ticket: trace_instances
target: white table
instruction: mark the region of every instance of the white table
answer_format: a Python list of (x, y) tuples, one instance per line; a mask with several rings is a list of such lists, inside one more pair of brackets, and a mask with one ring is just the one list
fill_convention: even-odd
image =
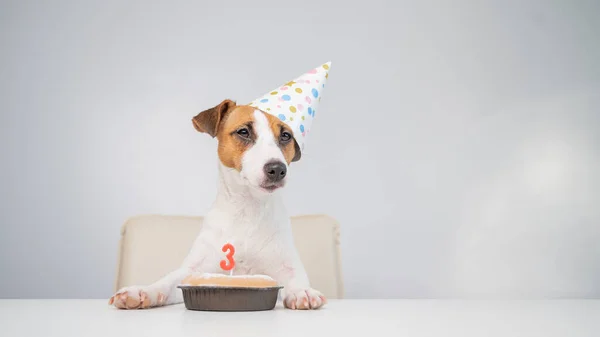
[(249, 336), (276, 337), (311, 336), (346, 337), (353, 333), (359, 333), (361, 337), (400, 336), (404, 337), (435, 336), (485, 337), (490, 336), (538, 336), (542, 337), (561, 336), (569, 337), (584, 336), (600, 336), (600, 300), (512, 301), (405, 300), (331, 300), (327, 306), (318, 311), (293, 311), (281, 308), (280, 303), (273, 311), (255, 312), (211, 312), (187, 311), (183, 304), (146, 310), (124, 311), (108, 306), (106, 300), (0, 300), (0, 336), (62, 336), (192, 336), (196, 337), (211, 336), (236, 337)]

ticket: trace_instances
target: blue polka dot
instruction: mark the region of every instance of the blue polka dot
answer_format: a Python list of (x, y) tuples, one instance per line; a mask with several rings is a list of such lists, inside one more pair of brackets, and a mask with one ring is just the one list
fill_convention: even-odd
[(284, 116), (286, 115), (280, 114), (278, 116), (280, 120), (285, 121), (286, 117)]
[(318, 96), (318, 92), (314, 87), (312, 90), (312, 94), (316, 99)]
[(290, 96), (286, 94), (286, 95), (281, 96), (282, 99), (286, 101), (288, 101), (292, 98)]
[(308, 114), (311, 115), (313, 114), (313, 109), (310, 107), (308, 107)]
[(303, 132), (304, 132), (304, 126), (302, 125), (300, 125), (300, 131)]
[(267, 100), (269, 99), (265, 98), (259, 101), (262, 103), (265, 103), (269, 101)]
[(325, 84), (322, 84), (322, 88), (326, 87), (325, 86)]

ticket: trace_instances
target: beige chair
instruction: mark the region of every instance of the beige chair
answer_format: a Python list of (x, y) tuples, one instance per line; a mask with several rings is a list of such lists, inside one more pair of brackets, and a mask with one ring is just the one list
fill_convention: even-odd
[[(203, 217), (193, 216), (144, 215), (131, 218), (127, 220), (121, 229), (116, 276), (114, 287), (115, 291), (124, 286), (150, 284), (169, 272), (177, 268), (187, 254), (202, 225)], [(334, 219), (325, 215), (304, 215), (291, 218), (293, 235), (300, 257), (303, 262), (312, 286), (320, 291), (327, 297), (331, 299), (341, 299), (344, 295), (339, 244), (339, 223)]]

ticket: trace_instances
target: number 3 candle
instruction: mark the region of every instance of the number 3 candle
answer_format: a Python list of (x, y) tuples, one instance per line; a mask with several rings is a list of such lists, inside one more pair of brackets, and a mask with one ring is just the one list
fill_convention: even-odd
[(221, 268), (226, 271), (230, 271), (230, 275), (232, 275), (233, 271), (234, 266), (235, 268), (235, 261), (233, 257), (234, 253), (235, 253), (235, 249), (233, 245), (229, 243), (227, 243), (222, 247), (222, 251), (225, 252), (230, 252), (226, 255), (227, 261), (223, 260), (221, 260), (220, 265)]

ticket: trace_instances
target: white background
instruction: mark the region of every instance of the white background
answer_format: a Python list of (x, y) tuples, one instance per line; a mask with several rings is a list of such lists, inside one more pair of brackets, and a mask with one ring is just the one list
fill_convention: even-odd
[(341, 221), (343, 268), (348, 298), (451, 297), (600, 297), (600, 92), (600, 7), (596, 1), (314, 1), (103, 1), (2, 1), (0, 7), (0, 297), (108, 298), (112, 291), (120, 226), (127, 218), (141, 213), (203, 215), (214, 198), (216, 183), (216, 141), (193, 130), (190, 117), (228, 97), (242, 104), (324, 62), (333, 61), (329, 81), (302, 160), (293, 166), (285, 198), (292, 214), (326, 213)]

